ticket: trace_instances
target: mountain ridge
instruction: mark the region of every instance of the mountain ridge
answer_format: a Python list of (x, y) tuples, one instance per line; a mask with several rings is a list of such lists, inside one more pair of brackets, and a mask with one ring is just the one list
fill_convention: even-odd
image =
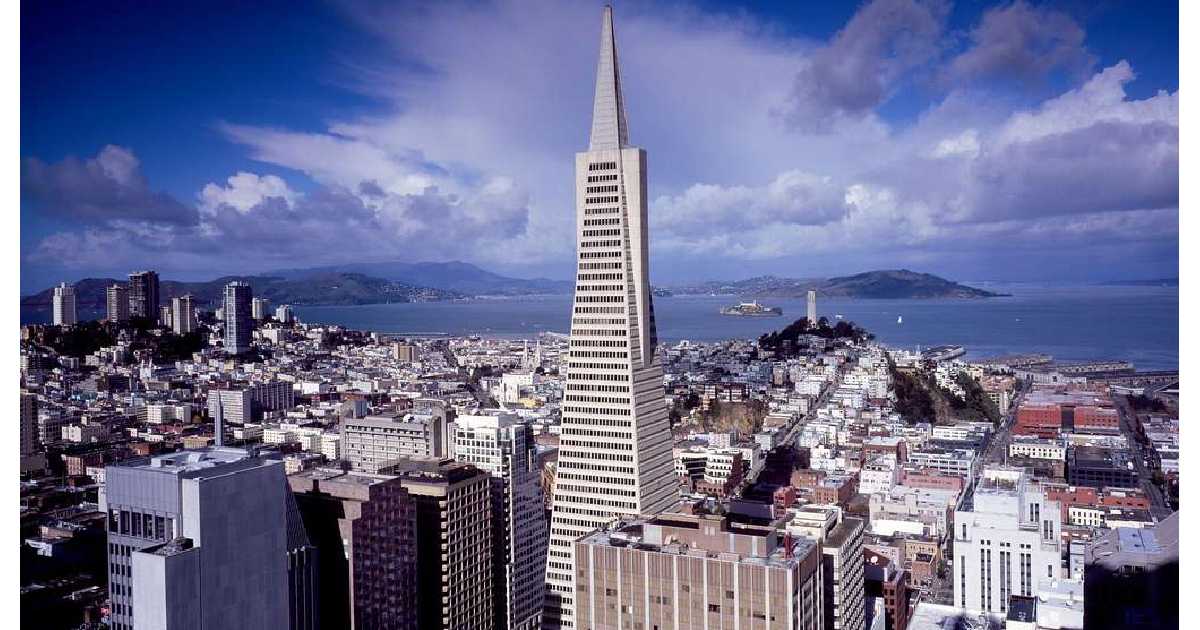
[(808, 290), (816, 290), (819, 296), (867, 299), (902, 299), (975, 298), (999, 297), (1007, 295), (965, 285), (930, 274), (903, 269), (869, 271), (851, 275), (828, 278), (790, 278), (767, 275), (731, 282), (711, 281), (692, 285), (669, 287), (677, 295), (732, 295), (754, 297), (800, 298), (806, 296)]
[[(160, 280), (160, 305), (168, 304), (171, 298), (192, 293), (200, 307), (215, 309), (222, 302), (224, 285), (237, 279), (251, 284), (254, 297), (264, 297), (271, 300), (272, 304), (313, 305), (350, 305), (456, 299), (470, 297), (462, 293), (427, 287), (416, 286), (358, 274), (329, 272), (315, 274), (296, 279), (270, 275), (224, 276), (212, 280), (192, 282)], [(112, 278), (86, 278), (75, 283), (77, 309), (84, 311), (104, 310), (106, 306), (106, 288), (113, 284), (126, 284), (126, 281)], [(48, 308), (52, 303), (53, 287), (21, 299), (21, 307)]]

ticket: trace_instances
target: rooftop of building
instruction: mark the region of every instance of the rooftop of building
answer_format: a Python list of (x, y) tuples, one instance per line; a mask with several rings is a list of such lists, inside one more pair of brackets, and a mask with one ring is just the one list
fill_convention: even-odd
[(961, 608), (947, 605), (932, 604), (928, 602), (919, 602), (913, 611), (907, 626), (909, 630), (1000, 630), (1004, 625), (1004, 616), (997, 614), (988, 615), (978, 614), (972, 614)]
[[(629, 547), (653, 553), (707, 557), (726, 561), (782, 568), (792, 568), (816, 546), (816, 542), (805, 537), (779, 536), (775, 526), (748, 525), (734, 522), (721, 514), (668, 512), (648, 517), (625, 517), (606, 528), (597, 531), (580, 539), (579, 543), (618, 547)], [(748, 553), (733, 551), (739, 546), (744, 550), (746, 545), (738, 545), (734, 537), (742, 537), (748, 548), (759, 550), (763, 553)], [(718, 541), (723, 541), (723, 548), (716, 548)], [(729, 536), (722, 540), (718, 534)]]
[(272, 463), (268, 460), (259, 460), (253, 451), (238, 448), (213, 446), (186, 450), (144, 458), (137, 458), (124, 461), (110, 466), (127, 469), (136, 469), (166, 474), (194, 476), (202, 476), (209, 472), (220, 473), (229, 465), (244, 462), (248, 465), (258, 465)]
[(1094, 446), (1075, 446), (1071, 451), (1070, 455), (1072, 468), (1086, 467), (1091, 468), (1128, 468), (1127, 464), (1131, 464), (1129, 454), (1123, 450)]

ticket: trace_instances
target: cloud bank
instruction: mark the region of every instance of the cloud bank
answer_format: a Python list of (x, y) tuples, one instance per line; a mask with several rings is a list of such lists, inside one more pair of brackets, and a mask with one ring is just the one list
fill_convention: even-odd
[[(915, 262), (932, 271), (976, 273), (1039, 259), (1046, 274), (1115, 246), (1150, 258), (1166, 259), (1178, 240), (1178, 93), (1161, 92), (1139, 100), (1125, 90), (1136, 74), (1125, 60), (1097, 69), (1082, 26), (1067, 14), (1017, 1), (985, 11), (963, 38), (946, 30), (951, 4), (938, 0), (876, 0), (866, 4), (825, 42), (794, 38), (751, 16), (707, 14), (690, 6), (623, 8), (616, 25), (633, 142), (649, 150), (652, 236), (656, 276), (668, 280), (769, 268), (781, 274), (805, 275)], [(507, 271), (569, 275), (574, 233), (572, 155), (586, 146), (600, 12), (573, 4), (500, 2), (483, 4), (448, 2), (417, 9), (360, 3), (346, 7), (347, 22), (380, 40), (380, 55), (345, 66), (346, 83), (390, 105), (388, 114), (332, 118), (322, 130), (243, 125), (234, 111), (218, 130), (256, 161), (291, 170), (285, 177), (243, 171), (203, 186), (190, 204), (150, 190), (132, 150), (109, 145), (92, 157), (49, 164), (26, 158), (22, 175), (23, 198), (48, 215), (76, 221), (78, 226), (47, 237), (26, 259), (83, 268), (99, 264), (224, 265), (244, 270), (365, 260), (468, 260)], [(1022, 100), (1029, 86), (1065, 75), (1068, 87), (1050, 98)], [(883, 109), (898, 101), (923, 103), (910, 121), (885, 115)]]

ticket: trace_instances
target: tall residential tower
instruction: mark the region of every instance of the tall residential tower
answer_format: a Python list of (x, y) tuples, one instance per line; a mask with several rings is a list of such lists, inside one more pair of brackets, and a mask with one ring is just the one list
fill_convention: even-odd
[(138, 271), (129, 274), (128, 294), (129, 302), (129, 315), (133, 317), (140, 317), (154, 319), (158, 319), (160, 310), (159, 278), (157, 272), (151, 271)]
[(224, 303), (225, 338), (224, 347), (226, 354), (235, 355), (247, 352), (250, 348), (252, 323), (251, 314), (252, 288), (249, 284), (238, 281), (227, 283), (224, 292)]
[(76, 299), (74, 286), (63, 283), (53, 289), (53, 296), (52, 300), (53, 312), (53, 324), (59, 326), (69, 326), (77, 324)]
[(679, 499), (671, 454), (669, 421), (665, 405), (661, 365), (655, 353), (657, 341), (648, 273), (648, 237), (646, 152), (629, 144), (610, 6), (604, 9), (589, 150), (576, 154), (577, 254), (577, 282), (573, 306), (567, 382), (562, 411), (561, 445), (554, 489), (550, 547), (548, 552), (545, 627), (574, 627), (574, 541), (623, 515), (656, 513), (668, 509)]

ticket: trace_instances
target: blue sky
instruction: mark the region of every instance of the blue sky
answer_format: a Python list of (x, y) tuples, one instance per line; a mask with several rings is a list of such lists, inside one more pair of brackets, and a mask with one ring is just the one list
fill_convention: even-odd
[[(161, 4), (40, 2), (21, 7), (22, 292), (59, 281), (157, 267), (167, 278), (201, 278), (317, 264), (379, 260), (466, 260), (505, 274), (569, 278), (573, 245), (573, 153), (586, 145), (601, 3), (534, 2)], [(1172, 3), (885, 0), (863, 3), (730, 3), (706, 1), (616, 4), (616, 27), (633, 142), (649, 151), (654, 282), (759, 275), (818, 276), (902, 266), (965, 280), (1094, 280), (1178, 275), (1178, 15)]]

